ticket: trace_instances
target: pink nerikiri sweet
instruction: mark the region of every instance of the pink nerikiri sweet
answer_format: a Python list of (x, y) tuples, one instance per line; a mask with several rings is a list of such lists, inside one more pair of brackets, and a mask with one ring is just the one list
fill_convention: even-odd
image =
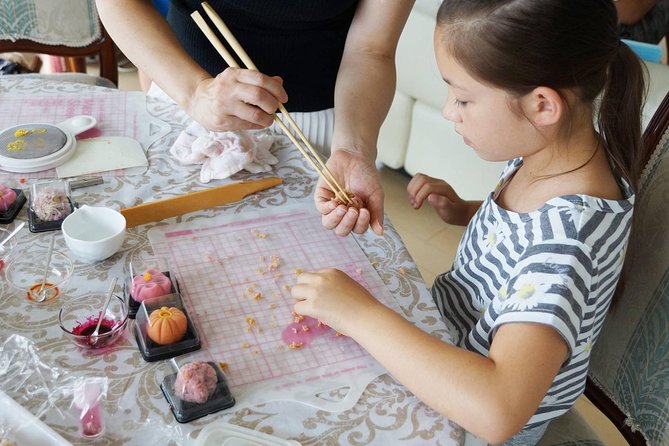
[(177, 375), (174, 385), (175, 394), (184, 401), (201, 404), (207, 401), (214, 391), (216, 387), (218, 380), (215, 369), (209, 364), (202, 361), (194, 361), (181, 367)]
[(171, 293), (171, 282), (169, 278), (161, 272), (156, 269), (149, 269), (144, 274), (133, 277), (131, 293), (131, 297), (137, 302), (141, 302), (147, 299), (166, 295)]
[(3, 184), (0, 184), (0, 212), (6, 212), (11, 208), (15, 201), (17, 196), (15, 191), (11, 188)]

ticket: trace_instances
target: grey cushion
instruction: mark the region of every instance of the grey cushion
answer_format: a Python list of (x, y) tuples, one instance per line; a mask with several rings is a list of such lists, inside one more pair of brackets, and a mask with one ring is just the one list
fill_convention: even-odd
[(612, 400), (629, 416), (628, 423), (634, 430), (639, 430), (647, 439), (650, 445), (666, 445), (669, 434), (669, 235), (668, 227), (669, 215), (669, 131), (665, 133), (645, 171), (636, 204), (636, 220), (628, 257), (631, 267), (627, 285), (618, 304), (609, 314), (597, 343), (593, 350), (589, 374)]

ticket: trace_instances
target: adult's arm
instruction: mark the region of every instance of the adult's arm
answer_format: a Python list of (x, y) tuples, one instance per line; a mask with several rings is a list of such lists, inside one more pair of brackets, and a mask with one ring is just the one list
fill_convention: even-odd
[(328, 200), (332, 195), (325, 183), (320, 183), (316, 195), (316, 203), (323, 216), (324, 225), (335, 230), (340, 235), (345, 235), (352, 231), (363, 232), (371, 225), (374, 232), (381, 233), (383, 221), (383, 194), (375, 167), (378, 133), (392, 102), (395, 90), (395, 54), (398, 40), (415, 0), (361, 0), (348, 33), (335, 89), (335, 124), (331, 157), (328, 166), (338, 180), (343, 181), (343, 186), (363, 200), (364, 208), (359, 210), (352, 208), (347, 211), (343, 205), (337, 210)]
[(626, 25), (633, 25), (644, 17), (646, 13), (652, 9), (658, 0), (617, 0), (615, 4), (620, 22)]
[[(288, 100), (280, 78), (248, 70), (229, 68), (214, 78), (194, 61), (179, 43), (175, 35), (165, 20), (148, 0), (96, 0), (96, 5), (102, 21), (115, 43), (136, 66), (158, 85), (197, 122), (213, 131), (235, 130), (266, 127), (273, 122), (272, 115), (280, 103)], [(212, 49), (212, 57), (219, 57), (217, 53)]]

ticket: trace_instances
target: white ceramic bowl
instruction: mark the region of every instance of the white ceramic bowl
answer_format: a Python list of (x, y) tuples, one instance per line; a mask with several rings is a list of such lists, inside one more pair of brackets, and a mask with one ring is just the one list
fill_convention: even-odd
[(121, 247), (125, 237), (126, 221), (124, 216), (116, 210), (106, 207), (95, 207), (84, 205), (65, 218), (61, 227), (66, 244), (73, 255), (84, 262), (95, 262), (103, 260), (115, 254)]

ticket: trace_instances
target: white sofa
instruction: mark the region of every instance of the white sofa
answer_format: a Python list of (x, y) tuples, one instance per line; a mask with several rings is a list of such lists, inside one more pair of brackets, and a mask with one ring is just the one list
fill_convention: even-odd
[[(423, 173), (447, 180), (464, 199), (482, 199), (493, 189), (503, 164), (483, 161), (462, 141), (462, 137), (455, 133), (453, 126), (442, 117), (441, 110), (447, 95), (447, 88), (437, 68), (433, 50), (433, 35), (436, 13), (441, 0), (417, 0), (399, 42), (396, 61), (397, 67), (397, 87), (394, 101), (380, 133), (378, 145), (378, 161), (391, 168), (403, 168), (410, 174)], [(650, 75), (650, 88), (644, 111), (644, 127), (669, 89), (669, 66), (647, 63)]]

